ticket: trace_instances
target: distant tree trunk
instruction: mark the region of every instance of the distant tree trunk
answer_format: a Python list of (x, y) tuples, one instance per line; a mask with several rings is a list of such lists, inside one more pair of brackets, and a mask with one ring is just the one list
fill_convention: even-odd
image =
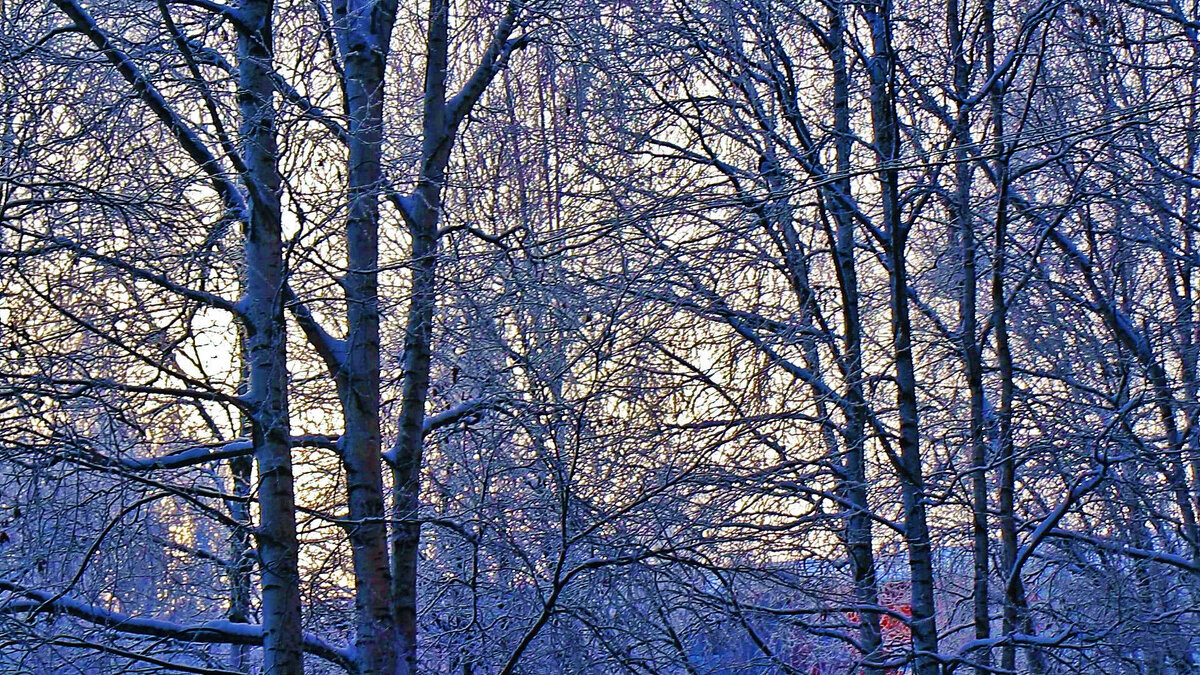
[[(997, 449), (999, 455), (1000, 473), (998, 492), (998, 511), (1001, 535), (1001, 569), (1005, 577), (1011, 575), (1015, 565), (1018, 546), (1015, 510), (1015, 487), (1016, 465), (1012, 426), (1014, 383), (1013, 362), (1007, 326), (1007, 303), (1004, 287), (1005, 248), (1003, 243), (1007, 235), (1006, 173), (1002, 170), (1000, 176), (1001, 188), (995, 223), (995, 238), (992, 277), (992, 320), (1001, 379), (1001, 390), (998, 410)], [(1006, 582), (1002, 630), (1006, 636), (1016, 631), (1018, 609), (1023, 599), (1023, 589), (1019, 576)], [(1001, 669), (1015, 670), (1015, 645), (1006, 642), (1001, 650)]]
[[(252, 540), (250, 534), (251, 523), (249, 509), (253, 462), (251, 457), (238, 457), (230, 460), (228, 464), (233, 482), (232, 492), (237, 499), (228, 501), (231, 516), (236, 521), (245, 525), (245, 529), (231, 529), (230, 536), (229, 573), (230, 581), (230, 606), (227, 615), (232, 623), (250, 623), (250, 602), (253, 561)], [(248, 648), (244, 645), (231, 645), (231, 668), (243, 672), (249, 672), (250, 665), (247, 659)]]
[[(230, 529), (228, 564), (230, 599), (228, 618), (232, 623), (250, 623), (250, 609), (252, 585), (253, 559), (252, 519), (249, 499), (252, 493), (253, 458), (249, 456), (231, 458), (227, 463), (232, 481), (231, 493), (237, 498), (226, 501), (231, 519), (244, 527)], [(245, 336), (241, 333), (238, 344), (238, 354), (241, 364), (238, 394), (245, 397), (249, 381), (249, 364)], [(233, 669), (242, 672), (249, 672), (248, 649), (246, 645), (232, 644), (230, 664)], [(253, 431), (249, 418), (242, 414), (240, 436), (245, 438), (252, 437)]]
[[(1013, 400), (1015, 392), (1013, 362), (1007, 325), (1007, 303), (1004, 278), (1006, 262), (1006, 248), (1008, 212), (1007, 185), (1007, 163), (1002, 159), (997, 162), (999, 194), (994, 226), (992, 278), (992, 319), (1001, 383), (1000, 401), (997, 411), (997, 446), (1000, 468), (998, 492), (998, 512), (1001, 536), (1001, 569), (1005, 578), (1012, 573), (1016, 561), (1018, 544), (1015, 511), (1015, 487), (1016, 465), (1012, 426)], [(1002, 630), (1006, 636), (1015, 632), (1017, 623), (1018, 594), (1023, 596), (1019, 577), (1006, 583)], [(1001, 649), (1001, 668), (1010, 671), (1015, 669), (1016, 646), (1008, 642)], [(997, 139), (1002, 138), (1003, 129), (1002, 101), (993, 104), (993, 134)]]
[(260, 520), (257, 538), (262, 574), (263, 672), (267, 675), (290, 675), (303, 673), (297, 543), (290, 440), (286, 332), (283, 298), (284, 276), (280, 194), (272, 75), (272, 0), (245, 0), (239, 9), (242, 23), (238, 36), (238, 100), (241, 117), (240, 133), (250, 216), (245, 238), (244, 306), (249, 372), (248, 400), (251, 405), (252, 442), (258, 467)]
[[(1008, 308), (1005, 286), (1009, 209), (1009, 148), (1003, 140), (1005, 131), (1004, 108), (1005, 90), (998, 82), (988, 94), (995, 156), (995, 178), (997, 193), (991, 277), (991, 319), (1001, 384), (999, 405), (997, 411), (997, 448), (1000, 470), (998, 492), (998, 511), (1001, 539), (1000, 570), (1005, 583), (1002, 631), (1005, 636), (1013, 636), (1027, 610), (1025, 592), (1020, 572), (1015, 569), (1018, 552), (1017, 523), (1015, 509), (1016, 462), (1013, 432), (1013, 405), (1015, 393), (1015, 372), (1007, 322)], [(985, 0), (982, 17), (985, 43), (985, 67), (990, 78), (997, 70), (994, 0)], [(1001, 647), (1000, 668), (1007, 671), (1016, 671), (1016, 645), (1010, 640)], [(1030, 670), (1034, 673), (1044, 672), (1039, 654), (1032, 648), (1029, 653)]]
[(912, 344), (912, 329), (909, 311), (908, 279), (905, 256), (908, 228), (901, 215), (898, 169), (893, 165), (898, 157), (898, 127), (894, 83), (895, 58), (891, 33), (891, 0), (878, 0), (862, 5), (872, 34), (872, 53), (869, 60), (874, 147), (879, 164), (879, 176), (890, 277), (891, 317), (896, 374), (897, 400), (900, 426), (899, 441), (900, 454), (898, 470), (903, 494), (904, 521), (911, 579), (911, 630), (916, 675), (937, 675), (939, 668), (931, 541), (926, 516), (926, 499), (920, 448), (917, 390)]

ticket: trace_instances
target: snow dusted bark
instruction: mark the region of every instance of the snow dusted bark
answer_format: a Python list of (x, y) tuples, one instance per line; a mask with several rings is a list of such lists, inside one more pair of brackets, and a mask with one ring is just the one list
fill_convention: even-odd
[[(1005, 88), (998, 82), (987, 95), (996, 157), (994, 175), (997, 191), (997, 203), (993, 227), (993, 259), (991, 273), (991, 321), (995, 337), (995, 349), (1000, 377), (1000, 399), (996, 414), (997, 420), (996, 449), (1000, 466), (997, 502), (1001, 541), (1000, 564), (1001, 579), (1005, 579), (1002, 630), (1005, 636), (1014, 634), (1022, 623), (1027, 634), (1034, 634), (1032, 623), (1029, 619), (1023, 579), (1017, 565), (1018, 545), (1016, 508), (1016, 485), (1017, 465), (1013, 426), (1014, 400), (1016, 391), (1014, 362), (1008, 326), (1008, 295), (1006, 289), (1007, 244), (1010, 213), (1010, 167), (1011, 151), (1005, 141)], [(986, 0), (983, 7), (985, 65), (990, 80), (997, 74), (995, 14), (994, 0)], [(1016, 645), (1010, 641), (1001, 646), (1000, 668), (1011, 671), (1016, 668)], [(1028, 652), (1031, 671), (1036, 674), (1044, 671), (1038, 651), (1031, 647)]]
[(272, 1), (246, 0), (239, 9), (237, 56), (240, 153), (234, 163), (242, 175), (247, 199), (223, 172), (220, 163), (182, 117), (125, 52), (116, 46), (85, 9), (73, 0), (57, 0), (55, 4), (102, 54), (171, 133), (180, 146), (206, 176), (221, 199), (226, 218), (241, 221), (245, 229), (243, 299), (235, 306), (207, 293), (198, 293), (153, 276), (156, 283), (230, 311), (242, 320), (246, 331), (247, 390), (242, 398), (249, 408), (251, 442), (258, 467), (258, 493), (261, 521), (257, 535), (262, 574), (262, 625), (253, 627), (260, 637), (242, 644), (263, 644), (264, 673), (281, 674), (302, 673), (298, 563), (288, 417), (285, 324), (283, 312), (284, 267), (282, 253), (280, 192), (272, 81)]
[[(1000, 569), (1004, 575), (1011, 575), (1016, 559), (1018, 546), (1015, 507), (1016, 460), (1013, 436), (1014, 366), (1007, 322), (1008, 309), (1005, 285), (1006, 249), (1008, 233), (1008, 164), (1006, 155), (1001, 153), (996, 164), (998, 202), (994, 220), (993, 260), (991, 278), (992, 321), (1001, 383), (1000, 399), (997, 411), (997, 450), (1000, 466), (998, 494), (998, 512), (1001, 534), (1001, 552)], [(1020, 575), (1013, 575), (1004, 590), (1003, 631), (1007, 635), (1016, 631), (1018, 607), (1023, 603), (1024, 593)], [(993, 3), (985, 2), (986, 57), (989, 73), (995, 73), (995, 41)], [(1004, 127), (1003, 91), (997, 86), (988, 100), (991, 108), (993, 136), (1002, 140)], [(1001, 649), (1000, 668), (1011, 670), (1015, 668), (1016, 646), (1008, 642)], [(1002, 142), (997, 142), (998, 149), (1003, 153), (1005, 149)]]
[(449, 0), (431, 0), (426, 42), (426, 65), (423, 102), (423, 137), (419, 177), (413, 193), (404, 201), (403, 215), (411, 238), (410, 273), (411, 284), (405, 338), (399, 434), (390, 453), (394, 484), (392, 555), (392, 595), (396, 614), (399, 652), (396, 672), (406, 675), (417, 673), (417, 581), (420, 535), (420, 476), (426, 425), (425, 421), (432, 357), (433, 320), (437, 301), (436, 274), (438, 250), (438, 231), (446, 172), (457, 129), (514, 50), (523, 45), (523, 38), (510, 38), (516, 25), (518, 5), (510, 1), (480, 62), (457, 94), (447, 98), (450, 9)]
[(355, 579), (356, 645), (359, 674), (386, 675), (397, 671), (397, 635), (391, 588), (381, 457), (380, 402), (380, 366), (378, 274), (379, 202), (383, 184), (382, 161), (384, 86), (386, 60), (396, 7), (392, 2), (337, 2), (333, 3), (338, 41), (344, 64), (348, 159), (348, 214), (346, 222), (347, 271), (342, 281), (347, 301), (347, 333), (337, 378), (345, 425), (339, 448), (347, 471), (348, 512), (355, 525), (349, 529)]
[(393, 596), (397, 618), (400, 654), (397, 673), (415, 675), (417, 660), (417, 582), (420, 530), (419, 520), (420, 476), (424, 436), (423, 432), (431, 363), (432, 326), (436, 300), (437, 224), (439, 220), (446, 167), (452, 142), (447, 116), (446, 91), (449, 9), (449, 0), (431, 0), (427, 40), (421, 173), (406, 219), (412, 244), (410, 300), (404, 344), (404, 376), (401, 398), (400, 429), (394, 450), (393, 479), (395, 494), (393, 507), (394, 533), (392, 544), (393, 570)]
[[(41, 590), (31, 589), (7, 579), (0, 579), (0, 590), (21, 597), (7, 600), (3, 608), (6, 613), (26, 612), (43, 607), (49, 607), (62, 614), (71, 616), (92, 625), (111, 628), (129, 635), (149, 636), (191, 643), (255, 646), (265, 644), (265, 626), (224, 621), (213, 621), (191, 624), (182, 624), (124, 614), (102, 607), (63, 597)], [(353, 654), (330, 644), (316, 635), (298, 633), (289, 636), (289, 641), (295, 644), (296, 649), (316, 656), (350, 671)]]
[(281, 226), (280, 179), (271, 76), (273, 4), (271, 0), (245, 0), (240, 9), (243, 18), (238, 37), (238, 101), (241, 118), (240, 136), (250, 214), (244, 242), (245, 256), (243, 314), (245, 318), (248, 383), (252, 439), (258, 470), (258, 498), (260, 517), (257, 539), (261, 565), (262, 598), (263, 672), (268, 675), (289, 675), (303, 673), (297, 543), (288, 403), (288, 380), (283, 286), (285, 277)]
[[(250, 623), (250, 608), (252, 581), (253, 559), (252, 538), (250, 534), (250, 515), (247, 500), (251, 491), (253, 461), (248, 456), (230, 459), (228, 464), (233, 481), (233, 494), (238, 498), (227, 501), (231, 518), (246, 525), (246, 529), (231, 528), (230, 539), (230, 566), (228, 573), (230, 580), (230, 596), (228, 618), (232, 623)], [(231, 667), (242, 672), (248, 672), (250, 666), (246, 647), (242, 645), (231, 645)]]

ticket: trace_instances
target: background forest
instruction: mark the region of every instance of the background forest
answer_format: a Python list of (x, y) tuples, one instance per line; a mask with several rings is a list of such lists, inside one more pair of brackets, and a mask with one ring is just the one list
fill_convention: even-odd
[(0, 25), (0, 673), (828, 675), (1062, 673), (1181, 675), (1200, 672), (1200, 11), (1196, 0), (2, 0)]

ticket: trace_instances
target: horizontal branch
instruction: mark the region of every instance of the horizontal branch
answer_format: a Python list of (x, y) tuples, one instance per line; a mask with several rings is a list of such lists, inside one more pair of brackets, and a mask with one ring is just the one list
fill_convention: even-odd
[[(437, 414), (425, 416), (423, 424), (423, 434), (427, 435), (437, 430), (451, 425), (473, 414), (486, 410), (495, 409), (503, 402), (493, 398), (480, 398), (461, 403)], [(395, 448), (383, 452), (383, 460), (393, 464), (396, 460)]]
[[(49, 608), (95, 625), (104, 626), (121, 633), (200, 643), (252, 645), (261, 645), (263, 640), (263, 626), (219, 620), (187, 625), (155, 619), (127, 615), (69, 598), (54, 599), (54, 594), (44, 591), (30, 589), (9, 580), (0, 579), (0, 589), (22, 597), (26, 600), (13, 599), (0, 604), (0, 612), (11, 613), (32, 610), (49, 601)], [(354, 672), (354, 655), (351, 650), (335, 646), (314, 635), (306, 634), (301, 637), (304, 651), (338, 665), (350, 672)]]
[[(237, 439), (221, 445), (197, 446), (159, 457), (149, 458), (103, 458), (107, 462), (130, 471), (146, 471), (184, 468), (215, 461), (251, 455), (254, 451), (252, 441), (248, 439)], [(309, 434), (291, 437), (291, 447), (310, 447), (337, 450), (337, 436)]]
[[(244, 400), (218, 392), (183, 389), (178, 388), (128, 384), (104, 379), (58, 378), (10, 372), (0, 372), (0, 380), (6, 379), (24, 383), (24, 388), (10, 383), (12, 389), (58, 399), (82, 397), (89, 390), (107, 390), (150, 395), (178, 397), (212, 401), (233, 405), (243, 409), (249, 407)], [(55, 391), (54, 387), (70, 387), (71, 391)]]
[(423, 432), (427, 435), (441, 428), (451, 425), (472, 414), (487, 409), (491, 409), (500, 404), (497, 400), (490, 399), (473, 399), (459, 404), (439, 413), (426, 416), (423, 425)]
[(245, 675), (239, 672), (223, 669), (203, 667), (160, 659), (153, 656), (119, 648), (113, 646), (90, 642), (71, 637), (59, 637), (48, 642), (53, 645), (77, 649), (88, 649), (114, 655), (118, 657), (148, 664), (155, 667), (159, 671), (170, 671), (192, 673), (199, 675)]

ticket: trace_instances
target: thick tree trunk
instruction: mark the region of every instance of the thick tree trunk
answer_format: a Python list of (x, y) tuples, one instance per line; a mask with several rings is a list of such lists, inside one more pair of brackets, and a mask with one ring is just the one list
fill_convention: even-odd
[(347, 472), (348, 510), (354, 525), (349, 532), (356, 586), (356, 652), (361, 675), (390, 675), (397, 671), (397, 637), (389, 557), (381, 459), (380, 400), (380, 360), (378, 274), (379, 201), (383, 183), (382, 160), (384, 77), (387, 48), (391, 30), (391, 17), (373, 2), (369, 17), (340, 17), (352, 23), (339, 34), (339, 45), (343, 55), (348, 126), (348, 212), (346, 231), (348, 270), (343, 280), (347, 301), (347, 337), (338, 381), (346, 431), (338, 443)]
[(302, 673), (302, 663), (298, 557), (289, 425), (286, 332), (283, 299), (284, 271), (281, 226), (280, 185), (271, 75), (273, 6), (271, 0), (246, 0), (239, 9), (244, 26), (238, 36), (238, 99), (241, 116), (240, 134), (249, 200), (250, 220), (245, 239), (245, 297), (243, 301), (249, 366), (248, 401), (252, 404), (251, 427), (258, 472), (258, 499), (261, 515), (257, 539), (262, 572), (263, 673), (267, 675), (290, 675)]

